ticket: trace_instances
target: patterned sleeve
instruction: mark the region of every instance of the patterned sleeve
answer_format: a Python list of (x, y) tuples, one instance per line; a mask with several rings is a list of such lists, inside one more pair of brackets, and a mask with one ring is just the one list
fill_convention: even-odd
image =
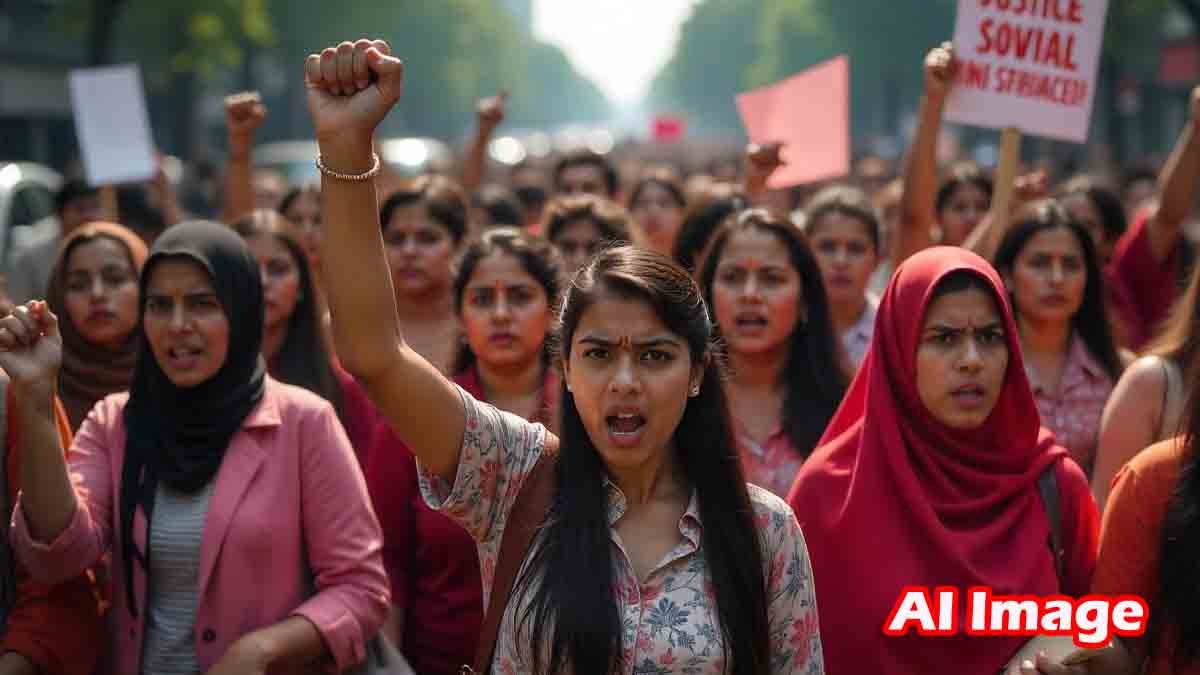
[(485, 589), (489, 586), (505, 523), (521, 487), (542, 454), (546, 432), (542, 425), (536, 424), (477, 400), (462, 388), (458, 388), (464, 407), (465, 430), (454, 484), (450, 485), (418, 463), (419, 482), (422, 495), (428, 505), (446, 515), (464, 527), (478, 543), (484, 575)]
[(754, 503), (766, 563), (769, 567), (767, 581), (768, 615), (770, 630), (770, 672), (774, 675), (823, 675), (824, 669), (814, 585), (810, 561), (801, 529), (790, 507), (776, 496), (753, 486), (749, 486)]

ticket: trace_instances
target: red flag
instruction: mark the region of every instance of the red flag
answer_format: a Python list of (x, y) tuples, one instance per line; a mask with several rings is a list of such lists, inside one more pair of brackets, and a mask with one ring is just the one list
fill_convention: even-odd
[(681, 141), (686, 134), (686, 120), (680, 116), (672, 115), (658, 115), (653, 119), (651, 137), (654, 142), (665, 143), (673, 143)]

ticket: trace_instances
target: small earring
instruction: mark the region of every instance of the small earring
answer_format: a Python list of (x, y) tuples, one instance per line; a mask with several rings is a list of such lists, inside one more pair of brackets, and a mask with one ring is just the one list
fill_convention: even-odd
[(700, 389), (698, 385), (691, 388), (690, 393), (690, 397), (694, 397), (698, 396)]

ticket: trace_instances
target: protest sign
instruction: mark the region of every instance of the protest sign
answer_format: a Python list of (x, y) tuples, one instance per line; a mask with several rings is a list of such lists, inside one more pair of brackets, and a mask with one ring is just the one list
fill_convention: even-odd
[(686, 133), (686, 121), (683, 117), (675, 115), (658, 115), (652, 120), (651, 137), (654, 142), (661, 143), (674, 143), (682, 141)]
[(944, 116), (947, 121), (995, 129), (1014, 127), (1024, 133), (1076, 142), (1086, 141), (1097, 83), (1098, 66), (1108, 0), (959, 0), (954, 39), (955, 56), (958, 63), (955, 85), (948, 99)]
[(735, 100), (746, 131), (751, 143), (766, 144), (775, 142), (783, 144), (781, 156), (785, 164), (772, 174), (767, 184), (771, 189), (782, 188), (849, 174), (850, 164), (849, 99), (849, 65), (846, 56), (839, 56), (772, 85), (740, 94)]
[(99, 68), (73, 70), (70, 75), (70, 87), (75, 126), (87, 178), (92, 185), (100, 186), (153, 179), (156, 172), (154, 150), (139, 68), (135, 64)]

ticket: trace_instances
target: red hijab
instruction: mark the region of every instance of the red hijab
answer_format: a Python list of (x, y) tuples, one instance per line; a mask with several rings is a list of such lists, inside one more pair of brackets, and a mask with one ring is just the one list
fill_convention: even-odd
[[(905, 585), (959, 587), (959, 626), (965, 626), (965, 590), (975, 585), (991, 586), (995, 593), (1052, 594), (1058, 585), (1048, 543), (1049, 527), (1035, 482), (1044, 469), (1067, 454), (1040, 425), (1037, 407), (1024, 371), (1016, 327), (1002, 282), (988, 262), (962, 248), (935, 247), (916, 254), (899, 266), (879, 305), (873, 342), (846, 396), (814, 452), (799, 473), (788, 498), (801, 524), (811, 556), (827, 670), (832, 675), (867, 673), (997, 672), (1026, 638), (978, 638), (961, 633), (951, 637), (885, 637), (881, 628)], [(916, 353), (926, 311), (937, 283), (959, 269), (975, 274), (989, 287), (1003, 317), (1009, 356), (1003, 389), (993, 411), (981, 428), (956, 430), (937, 421), (921, 402), (916, 385)]]

